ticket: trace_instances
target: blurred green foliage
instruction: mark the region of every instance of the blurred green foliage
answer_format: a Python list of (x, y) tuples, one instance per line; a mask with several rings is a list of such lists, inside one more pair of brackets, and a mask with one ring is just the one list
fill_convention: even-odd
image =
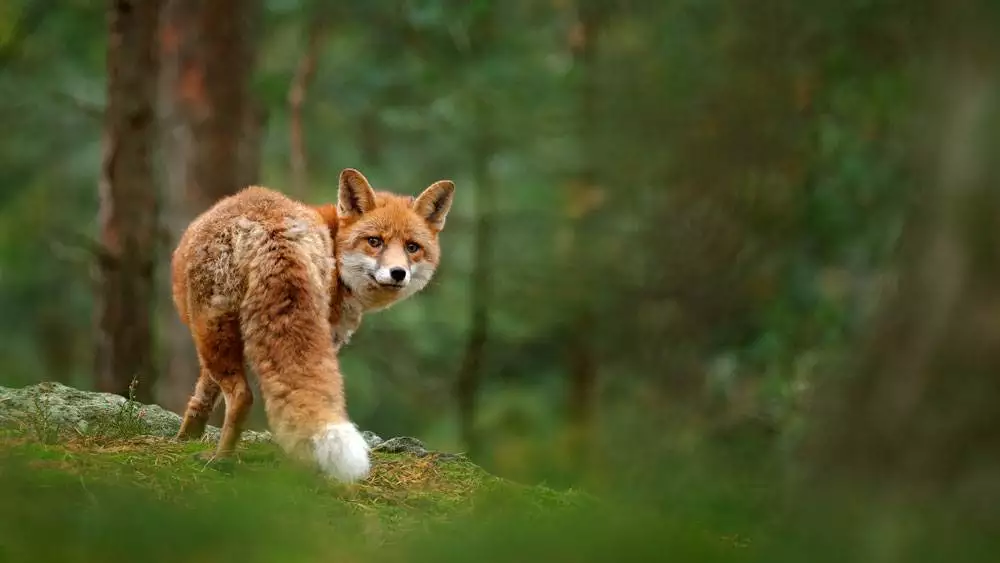
[[(457, 2), (445, 0), (330, 5), (287, 0), (266, 2), (254, 91), (268, 112), (262, 183), (290, 189), (287, 93), (311, 21), (320, 17), (329, 25), (304, 108), (310, 184), (306, 201), (332, 201), (340, 168), (358, 166), (379, 186), (413, 194), (438, 177), (452, 177), (460, 190), (443, 239), (445, 259), (435, 283), (419, 298), (369, 318), (343, 357), (353, 417), (380, 432), (419, 434), (445, 447), (457, 447), (451, 394), (467, 331), (477, 158), (500, 187), (489, 270), (493, 281), (480, 422), (489, 442), (523, 428), (539, 434), (560, 423), (567, 371), (565, 345), (575, 328), (569, 320), (582, 299), (594, 308), (598, 363), (609, 410), (654, 387), (684, 403), (706, 393), (729, 404), (749, 392), (752, 412), (783, 426), (792, 419), (796, 397), (844, 348), (863, 318), (899, 231), (909, 179), (904, 166), (916, 87), (931, 26), (924, 4), (889, 0), (836, 2), (659, 2), (598, 3), (593, 36), (580, 38), (576, 2)], [(84, 2), (56, 4), (11, 0), (3, 9), (0, 117), (10, 132), (0, 144), (0, 376), (6, 384), (56, 379), (87, 387), (91, 370), (91, 289), (89, 242), (95, 232), (105, 37), (102, 6)], [(586, 246), (584, 264), (567, 264), (564, 246), (575, 215), (585, 208), (597, 215), (570, 244)], [(487, 101), (493, 153), (483, 157), (471, 149), (481, 126), (475, 102)], [(478, 47), (472, 34), (485, 11), (491, 11), (496, 33), (489, 45)], [(579, 41), (593, 41), (595, 56), (588, 69), (573, 57)], [(596, 100), (591, 115), (579, 113), (583, 72)], [(572, 187), (582, 166), (596, 166), (595, 186)]]
[[(996, 549), (995, 539), (962, 522), (959, 507), (832, 503), (830, 490), (758, 498), (760, 487), (783, 489), (789, 457), (806, 431), (809, 395), (824, 382), (848, 375), (884, 289), (893, 285), (904, 224), (923, 194), (925, 143), (935, 137), (934, 68), (962, 38), (989, 62), (996, 43), (964, 32), (968, 24), (995, 31), (995, 11), (989, 2), (920, 0), (628, 0), (319, 2), (267, 0), (253, 90), (268, 112), (261, 183), (291, 190), (288, 91), (312, 21), (322, 17), (327, 30), (303, 113), (309, 169), (308, 202), (334, 201), (339, 170), (356, 166), (378, 187), (414, 194), (439, 177), (457, 181), (457, 198), (442, 237), (444, 259), (436, 279), (420, 296), (368, 318), (341, 357), (352, 419), (383, 435), (418, 435), (439, 450), (460, 450), (453, 392), (469, 329), (475, 226), (484, 211), (493, 219), (488, 329), (476, 424), (487, 446), (477, 462), (507, 476), (560, 483), (580, 476), (562, 455), (578, 313), (589, 312), (587, 359), (599, 373), (595, 472), (613, 476), (609, 494), (626, 496), (624, 511), (557, 517), (551, 527), (513, 516), (442, 524), (431, 545), (400, 554), (402, 560), (454, 560), (472, 551), (505, 561), (522, 539), (543, 557), (575, 560), (650, 559), (670, 553), (693, 560), (959, 561)], [(8, 131), (0, 140), (0, 383), (11, 386), (50, 378), (88, 388), (92, 371), (92, 242), (96, 228), (105, 38), (104, 7), (87, 1), (8, 0), (0, 5), (0, 120)], [(174, 537), (197, 537), (210, 529), (254, 558), (313, 556), (333, 545), (325, 509), (300, 491), (293, 502), (280, 490), (265, 500), (208, 501), (195, 520), (128, 490), (95, 505), (72, 478), (41, 492), (4, 475), (0, 498), (24, 498), (0, 507), (4, 523), (20, 519), (13, 506), (37, 506), (23, 526), (41, 526), (56, 490), (72, 490), (83, 511), (66, 511), (65, 527), (123, 527), (144, 552), (161, 539), (142, 535), (160, 519)], [(704, 469), (693, 460), (704, 436), (716, 437), (728, 456)], [(500, 187), (495, 209), (477, 210), (474, 201), (485, 177)], [(728, 533), (751, 537), (751, 548), (734, 550), (715, 540)], [(474, 34), (487, 12), (495, 28), (489, 43)], [(734, 465), (754, 476), (750, 484), (724, 470)], [(243, 513), (243, 526), (207, 514)], [(581, 31), (579, 10), (591, 10), (591, 28)], [(295, 514), (269, 528), (274, 514)]]

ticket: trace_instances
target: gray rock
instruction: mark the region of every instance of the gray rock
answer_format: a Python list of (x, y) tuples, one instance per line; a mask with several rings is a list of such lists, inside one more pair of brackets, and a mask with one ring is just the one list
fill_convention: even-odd
[(362, 435), (365, 440), (370, 448), (376, 448), (385, 441), (376, 434), (370, 431), (363, 431)]
[(373, 450), (389, 453), (408, 453), (419, 456), (427, 455), (428, 451), (420, 440), (411, 437), (401, 436), (382, 441), (378, 445), (373, 446)]
[[(122, 433), (149, 435), (167, 437), (174, 436), (180, 427), (181, 416), (156, 405), (144, 405), (115, 394), (83, 391), (55, 382), (44, 382), (17, 389), (0, 387), (0, 423), (27, 425), (35, 430), (48, 433), (75, 432), (82, 434), (102, 433), (111, 430)], [(266, 442), (271, 440), (271, 433), (246, 430), (240, 439), (246, 442)], [(217, 441), (220, 434), (219, 427), (207, 426), (203, 441)]]
[(427, 449), (422, 441), (412, 437), (402, 436), (380, 441), (377, 445), (372, 446), (373, 451), (389, 453), (404, 453), (422, 457), (429, 455), (434, 455), (437, 461), (441, 462), (459, 460), (465, 459), (465, 455), (432, 451)]
[[(176, 435), (181, 423), (181, 416), (156, 405), (144, 405), (115, 394), (83, 391), (56, 382), (45, 382), (17, 389), (0, 386), (0, 425), (20, 425), (39, 433), (55, 435), (75, 432), (82, 435), (113, 433), (126, 436), (145, 435), (168, 437)], [(362, 431), (363, 438), (374, 451), (393, 453), (407, 453), (422, 457), (431, 453), (419, 439), (403, 436), (385, 440), (371, 431)], [(267, 442), (271, 440), (271, 432), (245, 430), (240, 439), (245, 442)], [(208, 426), (202, 441), (215, 442), (219, 440), (220, 428)], [(450, 458), (452, 454), (438, 454)]]

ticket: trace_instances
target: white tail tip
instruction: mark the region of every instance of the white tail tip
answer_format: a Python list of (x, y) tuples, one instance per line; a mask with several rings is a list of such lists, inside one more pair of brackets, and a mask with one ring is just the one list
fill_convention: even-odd
[(312, 438), (314, 456), (317, 463), (324, 472), (340, 481), (351, 482), (366, 478), (370, 471), (369, 448), (367, 443), (354, 424), (350, 422), (330, 424)]

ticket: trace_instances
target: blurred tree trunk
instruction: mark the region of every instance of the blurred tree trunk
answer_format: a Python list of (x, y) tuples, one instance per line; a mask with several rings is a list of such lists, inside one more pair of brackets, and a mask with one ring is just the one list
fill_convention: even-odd
[(596, 146), (598, 140), (596, 103), (597, 91), (595, 62), (599, 29), (604, 15), (601, 0), (578, 0), (577, 5), (577, 20), (570, 37), (578, 83), (577, 131), (580, 150), (577, 176), (569, 182), (567, 195), (569, 222), (567, 234), (564, 238), (567, 262), (563, 269), (566, 275), (573, 275), (572, 306), (566, 357), (569, 382), (568, 404), (570, 452), (577, 463), (583, 464), (588, 460), (596, 413), (596, 393), (598, 381), (597, 362), (594, 353), (594, 318), (593, 307), (595, 282), (581, 265), (589, 262), (590, 245), (581, 243), (593, 229), (595, 202), (600, 200), (597, 172), (601, 157)]
[(374, 103), (368, 106), (363, 112), (359, 121), (359, 140), (361, 157), (365, 166), (375, 168), (381, 166), (382, 162), (382, 127), (377, 108)]
[(242, 134), (239, 140), (237, 172), (237, 185), (243, 187), (260, 183), (261, 171), (261, 154), (263, 143), (263, 139), (268, 121), (268, 112), (264, 104), (252, 96), (247, 102), (247, 106), (243, 109), (242, 122)]
[[(474, 459), (481, 447), (476, 429), (477, 397), (482, 377), (483, 360), (489, 333), (489, 311), (492, 293), (493, 217), (496, 207), (496, 183), (491, 168), (491, 162), (497, 150), (493, 111), (488, 88), (482, 88), (483, 80), (476, 84), (477, 94), (473, 103), (474, 121), (476, 125), (472, 147), (473, 172), (476, 189), (473, 200), (473, 215), (475, 223), (473, 262), (470, 283), (470, 320), (467, 344), (456, 382), (456, 390), (461, 438), (468, 455)], [(493, 3), (480, 8), (481, 12), (470, 31), (473, 64), (488, 56), (494, 40), (495, 28)]]
[(72, 385), (72, 376), (76, 363), (76, 354), (79, 338), (79, 331), (75, 330), (72, 322), (66, 316), (63, 310), (57, 306), (43, 307), (38, 313), (38, 339), (45, 369), (45, 379)]
[(154, 303), (154, 267), (156, 262), (157, 202), (153, 155), (156, 138), (155, 117), (156, 82), (159, 61), (155, 45), (160, 1), (116, 0), (108, 3), (107, 96), (104, 121), (103, 157), (99, 187), (100, 197), (100, 248), (98, 270), (96, 374), (98, 389), (127, 396), (132, 379), (138, 378), (137, 393), (140, 400), (149, 401), (155, 378), (153, 366), (152, 311)]
[(843, 477), (873, 479), (889, 491), (917, 486), (922, 489), (963, 484), (1000, 470), (1000, 264), (998, 166), (991, 149), (997, 144), (998, 88), (996, 61), (984, 44), (961, 50), (962, 56), (950, 59), (935, 82), (943, 92), (926, 116), (943, 116), (940, 123), (927, 123), (932, 152), (920, 162), (927, 162), (928, 189), (921, 193), (904, 234), (898, 287), (884, 307), (863, 350), (856, 374), (837, 386), (810, 444), (809, 455), (818, 472)]
[(303, 197), (308, 191), (308, 162), (302, 114), (307, 92), (315, 74), (327, 28), (321, 12), (311, 16), (307, 31), (307, 41), (306, 48), (300, 59), (288, 93), (289, 121), (290, 163), (293, 189), (296, 196)]
[[(260, 142), (265, 116), (251, 96), (251, 78), (255, 62), (256, 28), (261, 8), (258, 0), (219, 0), (211, 3), (192, 0), (167, 0), (161, 31), (161, 42), (164, 65), (160, 83), (164, 136), (167, 218), (171, 249), (191, 220), (222, 198), (256, 181), (259, 172)], [(167, 334), (166, 377), (160, 389), (160, 402), (174, 411), (182, 409), (197, 376), (197, 363), (190, 335), (181, 324), (171, 306)]]
[[(377, 168), (382, 165), (385, 148), (384, 137), (384, 125), (381, 119), (381, 113), (388, 107), (392, 107), (402, 97), (405, 101), (406, 93), (401, 93), (399, 85), (382, 83), (370, 90), (357, 121), (357, 134), (360, 156), (365, 167)], [(377, 10), (370, 16), (369, 25), (373, 32), (369, 34), (369, 51), (373, 65), (377, 66), (393, 62), (400, 50), (412, 48), (405, 41), (408, 30), (404, 23), (400, 22), (394, 13), (381, 10)]]

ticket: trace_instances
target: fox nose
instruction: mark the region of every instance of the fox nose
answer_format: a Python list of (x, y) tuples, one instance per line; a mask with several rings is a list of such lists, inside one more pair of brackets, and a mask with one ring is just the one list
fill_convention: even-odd
[(390, 269), (390, 275), (393, 280), (397, 282), (402, 282), (406, 277), (407, 273), (405, 269), (400, 267), (394, 267)]

